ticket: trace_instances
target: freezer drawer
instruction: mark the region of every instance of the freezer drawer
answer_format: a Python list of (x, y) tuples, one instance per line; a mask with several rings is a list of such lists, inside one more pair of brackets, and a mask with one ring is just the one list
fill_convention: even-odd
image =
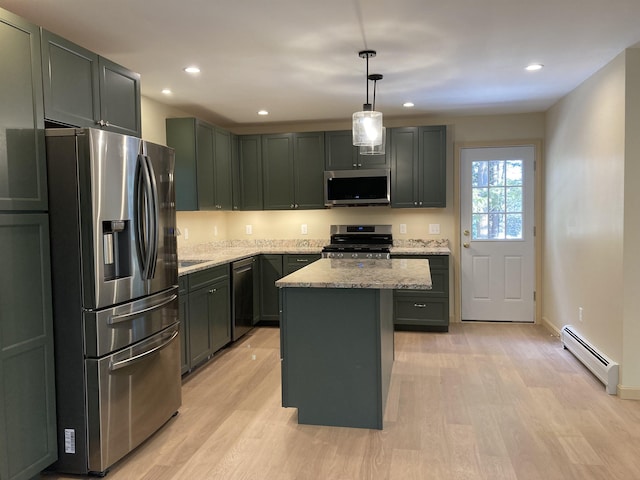
[(178, 286), (166, 291), (114, 307), (96, 311), (85, 311), (83, 317), (85, 336), (84, 343), (86, 357), (101, 357), (142, 340), (177, 322), (179, 315)]
[(86, 360), (88, 395), (88, 469), (92, 472), (103, 472), (137, 446), (163, 425), (177, 411), (181, 404), (180, 353), (179, 322), (146, 340), (108, 357)]

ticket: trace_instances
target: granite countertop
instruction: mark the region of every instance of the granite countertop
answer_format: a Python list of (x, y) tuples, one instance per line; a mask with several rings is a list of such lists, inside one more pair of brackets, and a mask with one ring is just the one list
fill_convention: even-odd
[(400, 259), (382, 260), (366, 259), (362, 260), (322, 259), (276, 281), (276, 287), (283, 288), (291, 287), (314, 288), (359, 288), (382, 289), (414, 289), (427, 290), (432, 288), (429, 261), (425, 259)]
[[(180, 248), (178, 253), (179, 261), (201, 261), (197, 264), (178, 268), (179, 276), (187, 274), (261, 254), (320, 254), (324, 245), (328, 244), (329, 240), (321, 239), (319, 240), (264, 240), (251, 242), (243, 241), (233, 241), (215, 242)], [(451, 254), (448, 244), (448, 240), (407, 240), (398, 242), (394, 241), (394, 245), (391, 249), (391, 255), (447, 255)]]

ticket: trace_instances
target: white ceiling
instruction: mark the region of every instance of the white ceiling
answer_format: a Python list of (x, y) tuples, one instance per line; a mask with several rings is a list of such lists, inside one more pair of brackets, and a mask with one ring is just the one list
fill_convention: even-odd
[[(378, 55), (370, 60), (368, 71), (385, 75), (377, 87), (376, 107), (386, 118), (448, 114), (477, 114), (543, 111), (628, 47), (640, 45), (640, 0), (187, 0), (0, 0), (0, 6), (141, 74), (143, 95), (207, 118), (228, 127), (266, 122), (291, 122), (346, 119), (365, 102), (365, 61), (358, 56), (360, 49), (376, 49)], [(201, 73), (191, 77), (181, 70), (192, 63), (201, 67)], [(534, 73), (523, 70), (531, 61), (545, 64), (545, 68)], [(258, 109), (268, 109), (269, 117), (257, 117)], [(416, 104), (410, 111), (401, 106), (405, 100)], [(174, 90), (171, 97), (160, 93), (165, 86)]]

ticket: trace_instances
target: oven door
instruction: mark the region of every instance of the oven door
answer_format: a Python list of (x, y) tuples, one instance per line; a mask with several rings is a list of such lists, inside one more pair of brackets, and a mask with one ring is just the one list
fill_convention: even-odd
[(92, 472), (103, 472), (145, 440), (176, 413), (181, 404), (180, 353), (179, 322), (144, 340), (114, 354), (100, 359), (86, 359), (87, 392), (89, 460), (88, 469)]

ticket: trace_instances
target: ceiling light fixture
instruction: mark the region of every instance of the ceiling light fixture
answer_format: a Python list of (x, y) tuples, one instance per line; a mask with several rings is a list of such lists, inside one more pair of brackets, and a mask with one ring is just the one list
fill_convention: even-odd
[(408, 108), (412, 108), (416, 105), (412, 102), (405, 102), (403, 105), (403, 107)]
[(167, 95), (171, 95), (172, 93), (171, 89), (167, 88), (164, 88), (161, 92), (162, 94)]
[(184, 71), (188, 73), (193, 74), (200, 73), (200, 69), (196, 66), (189, 66), (184, 68)]
[(269, 115), (269, 112), (266, 110), (260, 110), (256, 113), (258, 113), (258, 115), (264, 116)]
[[(382, 134), (381, 143), (377, 145), (363, 145), (359, 146), (359, 155), (381, 155), (385, 154), (386, 134), (386, 129), (383, 125), (382, 130)], [(376, 99), (376, 89), (377, 81), (383, 79), (383, 75), (379, 74), (372, 74), (368, 76), (368, 80), (374, 81), (373, 98), (373, 111), (375, 111)]]
[(369, 75), (368, 68), (369, 58), (376, 57), (376, 51), (372, 50), (364, 50), (359, 52), (359, 56), (366, 59), (366, 102), (363, 106), (363, 110), (353, 114), (352, 119), (352, 134), (354, 146), (367, 146), (372, 147), (382, 144), (382, 113), (375, 111), (369, 103)]
[(531, 64), (524, 68), (528, 71), (535, 71), (539, 70), (543, 68), (543, 64)]

